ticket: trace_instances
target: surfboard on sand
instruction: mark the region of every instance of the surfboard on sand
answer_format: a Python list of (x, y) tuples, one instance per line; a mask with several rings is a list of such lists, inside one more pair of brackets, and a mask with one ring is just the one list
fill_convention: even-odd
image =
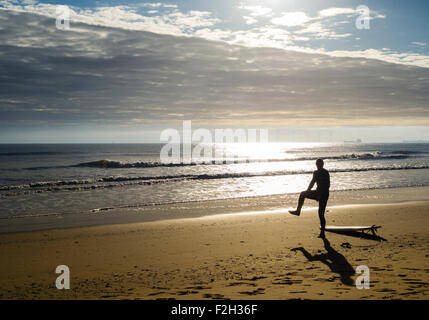
[(367, 231), (372, 233), (374, 235), (378, 228), (381, 228), (381, 226), (371, 225), (373, 226), (327, 226), (325, 227), (325, 231), (327, 231), (339, 233), (358, 232), (363, 232), (363, 233)]

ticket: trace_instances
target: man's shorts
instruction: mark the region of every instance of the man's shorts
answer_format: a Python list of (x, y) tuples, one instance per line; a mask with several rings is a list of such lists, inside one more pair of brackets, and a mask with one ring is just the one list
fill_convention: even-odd
[(312, 190), (308, 191), (304, 191), (303, 194), (305, 197), (306, 198), (307, 198), (321, 202), (327, 202), (329, 197), (329, 193), (323, 193), (317, 190)]

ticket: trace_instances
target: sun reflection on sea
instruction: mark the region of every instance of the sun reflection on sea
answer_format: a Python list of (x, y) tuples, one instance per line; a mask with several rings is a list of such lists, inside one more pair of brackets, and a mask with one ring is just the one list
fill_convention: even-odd
[[(311, 150), (328, 146), (328, 143), (226, 143), (214, 145), (218, 152), (213, 152), (214, 155), (223, 155), (226, 162), (222, 167), (224, 172), (232, 174), (248, 174), (249, 176), (245, 178), (235, 178), (233, 183), (229, 184), (224, 181), (220, 181), (216, 188), (218, 193), (226, 197), (238, 194), (241, 196), (247, 196), (277, 194), (296, 192), (307, 188), (312, 171), (315, 170), (314, 159), (305, 160), (311, 152)], [(219, 168), (213, 167), (205, 169), (214, 172)], [(214, 180), (213, 184), (217, 184)]]
[(242, 159), (254, 160), (283, 159), (294, 159), (299, 157), (299, 155), (296, 151), (303, 152), (303, 150), (324, 147), (328, 146), (328, 143), (299, 143), (295, 142), (291, 143), (273, 143), (230, 143), (214, 144), (213, 146), (215, 150), (214, 155), (221, 155), (226, 157), (225, 160)]

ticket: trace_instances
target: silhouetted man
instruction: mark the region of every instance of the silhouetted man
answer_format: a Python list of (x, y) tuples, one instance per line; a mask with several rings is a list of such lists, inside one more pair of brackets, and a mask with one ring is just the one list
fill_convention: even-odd
[[(295, 211), (289, 210), (289, 213), (299, 216), (301, 212), (302, 207), (306, 198), (317, 200), (319, 203), (319, 208), (318, 212), (320, 220), (321, 227), (321, 231), (319, 237), (324, 237), (324, 234), (326, 222), (324, 216), (327, 203), (329, 196), (330, 180), (330, 176), (328, 171), (322, 167), (325, 165), (322, 159), (317, 159), (316, 163), (317, 169), (313, 174), (313, 177), (308, 187), (307, 191), (301, 192), (299, 199), (297, 208)], [(316, 182), (317, 186), (316, 190), (311, 190)]]

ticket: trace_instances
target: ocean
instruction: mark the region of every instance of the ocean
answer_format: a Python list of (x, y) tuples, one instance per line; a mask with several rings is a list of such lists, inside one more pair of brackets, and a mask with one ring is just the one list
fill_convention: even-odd
[(211, 146), (225, 151), (226, 163), (182, 163), (171, 165), (159, 162), (162, 144), (10, 144), (0, 145), (0, 219), (18, 218), (104, 211), (113, 208), (135, 207), (161, 204), (294, 193), (306, 189), (315, 168), (315, 160), (322, 157), (325, 161), (325, 168), (331, 172), (331, 190), (352, 190), (422, 186), (429, 186), (429, 143), (396, 143), (386, 144), (348, 143), (268, 143), (261, 146), (246, 144), (228, 144)]

